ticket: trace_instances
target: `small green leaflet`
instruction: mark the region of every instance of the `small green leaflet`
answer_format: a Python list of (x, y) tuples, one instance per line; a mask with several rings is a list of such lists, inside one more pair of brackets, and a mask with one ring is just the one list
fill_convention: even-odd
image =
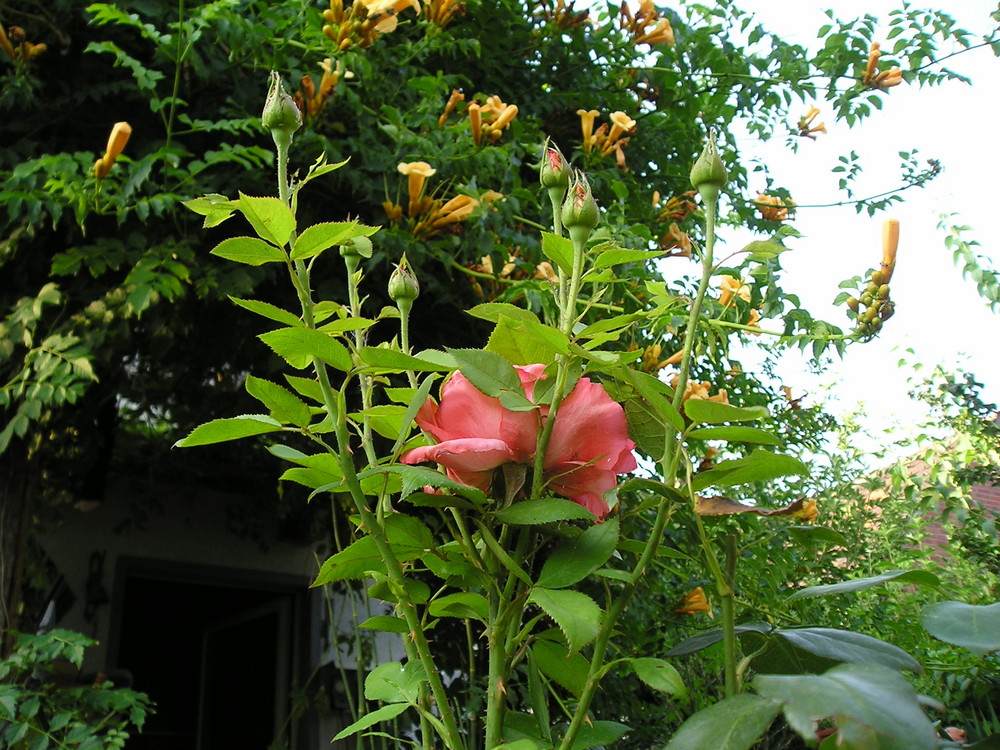
[(285, 253), (279, 248), (255, 237), (235, 237), (220, 242), (210, 253), (225, 259), (253, 266), (258, 266), (270, 262), (283, 262), (286, 258)]
[(219, 443), (279, 431), (283, 428), (281, 423), (268, 416), (260, 415), (245, 415), (238, 417), (214, 420), (196, 427), (188, 436), (175, 443), (173, 447), (191, 447)]
[(284, 328), (263, 334), (258, 337), (277, 354), (286, 360), (290, 366), (296, 369), (304, 369), (316, 358), (335, 368), (345, 371), (351, 370), (353, 362), (350, 354), (344, 345), (332, 337), (314, 329), (300, 328)]
[(252, 197), (240, 193), (238, 208), (248, 220), (260, 238), (279, 248), (287, 243), (295, 229), (295, 219), (289, 207), (280, 199), (273, 197)]

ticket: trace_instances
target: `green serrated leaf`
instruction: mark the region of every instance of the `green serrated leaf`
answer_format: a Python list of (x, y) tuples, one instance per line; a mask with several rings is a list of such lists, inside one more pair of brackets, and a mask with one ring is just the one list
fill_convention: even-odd
[(229, 299), (237, 305), (245, 309), (268, 319), (294, 327), (303, 325), (301, 320), (297, 315), (269, 303), (256, 300), (241, 299), (229, 295)]
[(556, 264), (560, 271), (568, 275), (572, 273), (574, 251), (572, 242), (570, 239), (546, 232), (542, 232), (542, 252), (549, 260)]
[(377, 228), (358, 224), (356, 221), (347, 222), (327, 222), (313, 225), (307, 228), (297, 237), (290, 254), (291, 259), (300, 260), (311, 258), (334, 246), (342, 244), (353, 237), (364, 236), (370, 236), (376, 232)]
[(296, 396), (283, 387), (269, 381), (248, 375), (245, 385), (247, 392), (263, 403), (271, 412), (271, 416), (283, 423), (288, 423), (300, 427), (305, 427), (309, 425), (312, 415), (308, 406)]
[(477, 305), (467, 311), (472, 316), (495, 323), (496, 324), (502, 316), (514, 321), (532, 323), (539, 323), (538, 317), (532, 311), (507, 303), (490, 302)]
[(646, 684), (654, 689), (679, 698), (686, 697), (687, 691), (680, 674), (674, 666), (665, 660), (649, 657), (633, 658), (629, 660), (636, 676)]
[(404, 372), (410, 370), (417, 372), (449, 372), (453, 370), (454, 366), (431, 361), (420, 357), (411, 356), (396, 350), (378, 347), (364, 347), (358, 352), (363, 363), (379, 372)]
[(289, 240), (295, 228), (295, 219), (289, 207), (280, 199), (273, 197), (253, 197), (241, 193), (238, 202), (238, 209), (248, 220), (260, 238), (279, 248), (284, 246)]
[(378, 615), (369, 618), (359, 624), (360, 628), (392, 633), (406, 633), (409, 629), (407, 623), (401, 618), (389, 615)]
[(762, 406), (746, 407), (739, 407), (705, 399), (691, 398), (684, 401), (684, 409), (686, 416), (695, 423), (704, 424), (716, 424), (728, 422), (742, 422), (766, 419), (770, 416), (766, 408)]
[(784, 476), (795, 475), (809, 476), (809, 468), (796, 458), (771, 453), (757, 448), (748, 457), (721, 462), (714, 468), (696, 475), (692, 484), (694, 492), (713, 486), (733, 486), (746, 483), (766, 481)]
[(558, 589), (570, 586), (582, 580), (610, 559), (617, 546), (619, 533), (619, 525), (617, 519), (611, 519), (601, 524), (596, 524), (585, 530), (577, 537), (561, 542), (550, 554), (544, 563), (537, 582), (540, 587)]
[(342, 371), (350, 371), (353, 365), (352, 358), (346, 347), (334, 338), (315, 329), (299, 328), (285, 328), (263, 334), (258, 337), (293, 368), (302, 369), (310, 365), (314, 357)]
[(564, 688), (578, 698), (583, 691), (588, 677), (589, 667), (588, 661), (579, 653), (571, 654), (563, 644), (544, 639), (538, 639), (531, 647), (541, 672), (548, 678)]
[(555, 590), (536, 587), (531, 592), (527, 600), (544, 611), (557, 625), (565, 638), (571, 654), (577, 652), (597, 637), (603, 612), (593, 599), (581, 592), (568, 590)]
[(568, 350), (568, 341), (564, 335), (556, 329), (534, 321), (514, 320), (505, 316), (500, 316), (485, 348), (488, 351), (496, 353), (514, 365), (547, 364), (553, 361), (558, 354), (565, 354)]
[(270, 262), (285, 262), (285, 254), (280, 248), (254, 237), (234, 237), (221, 242), (212, 250), (210, 254), (229, 260), (253, 266), (258, 266)]
[(466, 619), (475, 619), (485, 623), (488, 618), (489, 605), (485, 597), (480, 594), (468, 592), (461, 592), (440, 597), (432, 601), (428, 608), (429, 613), (435, 617), (445, 616)]
[(503, 523), (513, 525), (536, 525), (563, 521), (578, 520), (597, 521), (596, 517), (585, 508), (567, 499), (556, 497), (534, 500), (528, 500), (515, 503), (495, 513), (495, 517)]
[(695, 713), (680, 726), (664, 750), (748, 750), (757, 742), (781, 711), (781, 704), (750, 694), (741, 694), (723, 700)]
[(223, 442), (280, 431), (282, 427), (281, 423), (268, 416), (260, 415), (245, 415), (238, 417), (213, 420), (197, 427), (187, 436), (175, 443), (173, 447), (192, 447)]
[(720, 427), (692, 429), (687, 432), (687, 437), (702, 440), (720, 440), (730, 442), (742, 442), (775, 445), (781, 444), (777, 437), (770, 433), (754, 428), (739, 426), (726, 426)]
[(391, 703), (373, 711), (369, 712), (334, 736), (332, 741), (335, 742), (342, 740), (362, 730), (383, 722), (390, 721), (404, 712), (410, 706), (406, 703)]
[(411, 704), (416, 704), (420, 684), (427, 678), (420, 662), (412, 661), (404, 665), (399, 662), (389, 662), (378, 665), (368, 674), (365, 680), (364, 694), (366, 699), (374, 701), (378, 700), (388, 703), (403, 702)]

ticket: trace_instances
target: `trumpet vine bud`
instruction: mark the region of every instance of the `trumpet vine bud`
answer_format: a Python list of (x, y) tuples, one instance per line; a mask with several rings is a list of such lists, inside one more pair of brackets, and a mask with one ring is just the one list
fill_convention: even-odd
[(705, 201), (715, 200), (728, 179), (727, 170), (717, 150), (714, 128), (710, 133), (709, 139), (704, 149), (693, 166), (690, 173), (691, 184), (699, 191)]
[(302, 126), (302, 113), (292, 97), (286, 92), (279, 76), (276, 71), (271, 71), (269, 90), (261, 117), (262, 125), (271, 132), (276, 144), (290, 144), (293, 134)]

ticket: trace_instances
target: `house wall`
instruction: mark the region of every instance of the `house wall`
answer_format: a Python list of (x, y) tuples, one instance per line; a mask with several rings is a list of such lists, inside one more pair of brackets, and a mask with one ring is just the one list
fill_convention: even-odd
[[(100, 644), (87, 652), (84, 671), (103, 671), (108, 663), (108, 648), (114, 616), (112, 609), (119, 561), (125, 558), (183, 564), (289, 576), (306, 587), (316, 572), (315, 546), (282, 541), (274, 517), (248, 521), (257, 531), (253, 534), (234, 533), (233, 508), (238, 497), (185, 486), (146, 485), (133, 479), (119, 479), (109, 486), (104, 502), (67, 509), (59, 527), (39, 540), (43, 549), (65, 579), (74, 598), (71, 608), (60, 615), (57, 626), (73, 629), (96, 639)], [(170, 616), (183, 616), (183, 612), (172, 612)], [(94, 571), (101, 566), (99, 577)]]
[(972, 489), (971, 495), (973, 499), (981, 503), (988, 509), (996, 513), (1000, 514), (1000, 487), (989, 485), (975, 485)]
[[(395, 635), (356, 630), (356, 622), (391, 611), (391, 605), (359, 595), (348, 598), (308, 587), (329, 551), (322, 544), (288, 538), (282, 531), (277, 497), (255, 503), (238, 494), (211, 491), (199, 486), (152, 484), (131, 477), (111, 480), (104, 501), (67, 507), (58, 527), (40, 538), (40, 545), (57, 572), (63, 576), (71, 603), (45, 626), (73, 629), (99, 641), (85, 653), (83, 674), (131, 667), (120, 651), (130, 621), (122, 615), (126, 580), (152, 580), (149, 591), (175, 590), (174, 584), (208, 587), (230, 586), (276, 591), (295, 600), (295, 627), (288, 642), (295, 665), (289, 677), (290, 685), (324, 686), (331, 699), (331, 711), (320, 714), (311, 713), (295, 732), (294, 749), (347, 748), (354, 742), (329, 743), (331, 738), (353, 720), (342, 697), (344, 677), (353, 683), (358, 677), (354, 635), (362, 632), (378, 663), (404, 658), (401, 640)], [(169, 650), (170, 624), (198, 614), (174, 596), (170, 602), (148, 603), (157, 628), (144, 625), (140, 643), (152, 650)], [(191, 675), (178, 691), (198, 691), (200, 675)], [(252, 599), (236, 596), (234, 600), (243, 609)], [(220, 613), (226, 604), (212, 601), (212, 607)], [(137, 636), (131, 633), (133, 653)]]

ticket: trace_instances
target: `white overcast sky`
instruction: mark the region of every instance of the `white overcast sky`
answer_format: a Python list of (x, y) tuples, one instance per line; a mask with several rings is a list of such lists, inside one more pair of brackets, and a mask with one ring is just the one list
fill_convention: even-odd
[[(809, 375), (802, 359), (790, 355), (781, 375), (797, 394), (829, 395), (834, 413), (845, 412), (863, 401), (872, 426), (898, 424), (904, 429), (919, 419), (921, 411), (907, 397), (913, 366), (898, 367), (899, 359), (973, 372), (986, 386), (985, 397), (1000, 402), (1000, 315), (994, 314), (955, 265), (937, 226), (941, 214), (958, 214), (954, 222), (970, 226), (967, 238), (981, 242), (978, 253), (988, 257), (992, 268), (1000, 267), (1000, 145), (996, 134), (1000, 110), (1000, 60), (986, 47), (948, 60), (948, 67), (974, 79), (971, 86), (956, 82), (926, 89), (903, 84), (889, 91), (883, 110), (853, 129), (834, 123), (830, 106), (816, 101), (829, 132), (814, 141), (802, 141), (797, 155), (786, 150), (783, 137), (761, 145), (741, 138), (741, 150), (765, 157), (772, 173), (800, 205), (840, 201), (833, 169), (839, 156), (856, 150), (863, 158), (865, 173), (856, 195), (876, 194), (900, 184), (898, 151), (918, 149), (921, 159), (939, 159), (945, 171), (926, 188), (906, 191), (906, 202), (872, 218), (849, 207), (800, 210), (793, 224), (804, 236), (788, 243), (794, 250), (783, 257), (787, 273), (785, 289), (799, 294), (813, 314), (847, 328), (845, 310), (832, 307), (838, 282), (875, 266), (881, 258), (882, 222), (890, 216), (901, 222), (901, 241), (891, 289), (897, 312), (875, 342), (850, 348), (845, 359), (818, 378)], [(741, 0), (740, 7), (753, 11), (768, 29), (793, 42), (816, 48), (816, 30), (825, 23), (824, 4), (807, 1)], [(981, 37), (995, 27), (988, 15), (997, 9), (996, 0), (937, 0), (962, 26)], [(846, 21), (869, 12), (882, 20), (900, 4), (878, 0), (837, 0), (835, 16)]]

